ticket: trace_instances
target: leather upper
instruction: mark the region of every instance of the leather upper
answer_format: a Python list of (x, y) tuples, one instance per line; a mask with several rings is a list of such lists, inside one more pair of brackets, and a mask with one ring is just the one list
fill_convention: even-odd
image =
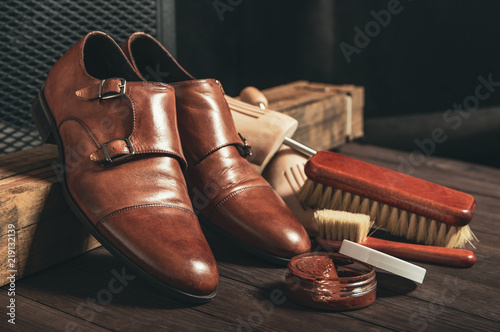
[(267, 182), (250, 164), (241, 154), (237, 147), (242, 143), (236, 131), (230, 111), (218, 82), (212, 79), (185, 81), (171, 84), (175, 87), (179, 132), (188, 164), (186, 177), (193, 205), (197, 209), (216, 226), (240, 240), (248, 244), (280, 257), (290, 257), (310, 250), (309, 238), (303, 227), (296, 219), (281, 198)]
[(100, 32), (91, 32), (75, 44), (55, 65), (49, 74), (44, 87), (44, 95), (57, 127), (64, 149), (66, 183), (72, 198), (84, 214), (113, 245), (142, 268), (159, 279), (185, 292), (196, 294), (209, 294), (214, 292), (218, 279), (216, 263), (193, 212), (183, 174), (186, 164), (177, 127), (174, 89), (170, 85), (157, 82), (145, 82), (137, 75), (119, 47), (109, 36)]

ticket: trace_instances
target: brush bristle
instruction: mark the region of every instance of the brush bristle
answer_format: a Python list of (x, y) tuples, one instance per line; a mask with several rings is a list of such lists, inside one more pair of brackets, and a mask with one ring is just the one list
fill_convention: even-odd
[(391, 206), (330, 187), (307, 179), (300, 191), (298, 195), (299, 201), (307, 206), (317, 209), (325, 209), (347, 211), (347, 212), (368, 214), (370, 219), (374, 221), (376, 225), (382, 227), (391, 234), (397, 235), (422, 244), (454, 248), (464, 248), (466, 243), (472, 243), (478, 240), (468, 225), (460, 227), (456, 226), (452, 226)]
[(319, 237), (326, 239), (340, 241), (344, 239), (357, 242), (361, 242), (365, 240), (371, 227), (370, 216), (368, 215), (327, 209), (315, 211), (314, 218), (318, 226)]

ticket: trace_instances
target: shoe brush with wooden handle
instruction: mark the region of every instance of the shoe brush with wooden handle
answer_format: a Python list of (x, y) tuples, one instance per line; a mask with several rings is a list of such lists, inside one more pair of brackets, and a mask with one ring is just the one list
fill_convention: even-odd
[[(329, 151), (315, 151), (285, 136), (283, 143), (303, 153), (311, 155), (305, 166), (306, 181), (299, 194), (300, 201), (306, 206), (317, 209), (331, 209), (368, 214), (375, 223), (392, 234), (423, 244), (454, 248), (463, 248), (467, 242), (471, 243), (477, 240), (468, 225), (475, 213), (476, 203), (473, 197), (465, 193), (404, 174), (358, 160)], [(255, 89), (248, 94), (242, 93), (242, 100), (252, 103), (261, 102), (262, 96), (256, 96), (259, 91)], [(252, 137), (248, 136), (249, 140), (252, 144)]]
[(476, 261), (476, 256), (472, 251), (463, 249), (447, 248), (425, 245), (389, 241), (372, 237), (367, 237), (369, 231), (373, 223), (370, 219), (370, 215), (331, 210), (317, 210), (314, 214), (314, 219), (317, 223), (318, 233), (316, 240), (319, 246), (328, 251), (338, 251), (344, 239), (356, 242), (367, 247), (374, 249), (399, 258), (408, 259), (432, 263), (457, 267), (471, 267)]

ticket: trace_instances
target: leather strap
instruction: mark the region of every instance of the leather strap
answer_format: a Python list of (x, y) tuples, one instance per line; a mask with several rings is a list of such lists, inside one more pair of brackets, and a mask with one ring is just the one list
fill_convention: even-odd
[(96, 151), (90, 155), (90, 159), (97, 162), (105, 163), (109, 163), (116, 162), (117, 158), (122, 158), (122, 160), (135, 154), (136, 154), (133, 144), (127, 137), (123, 139), (115, 139), (111, 141), (101, 144), (101, 147)]
[(251, 147), (247, 142), (245, 138), (244, 138), (238, 133), (239, 137), (240, 135), (241, 140), (233, 141), (227, 141), (227, 142), (217, 146), (208, 151), (208, 152), (200, 154), (200, 156), (196, 162), (194, 163), (197, 164), (214, 152), (224, 147), (229, 146), (235, 146), (242, 157), (247, 158), (247, 157), (252, 155)]
[(107, 99), (116, 97), (125, 94), (126, 88), (126, 80), (119, 78), (110, 78), (99, 81), (101, 83), (91, 85), (76, 91), (76, 95), (80, 98), (86, 100), (103, 99)]
[(130, 138), (132, 139), (124, 138), (115, 139), (102, 144), (101, 147), (90, 155), (91, 160), (108, 166), (115, 163), (123, 162), (131, 158), (139, 157), (141, 155), (168, 155), (178, 160), (183, 170), (187, 169), (187, 163), (180, 151), (167, 150), (152, 146), (150, 148), (144, 147), (138, 148), (134, 148), (134, 137)]

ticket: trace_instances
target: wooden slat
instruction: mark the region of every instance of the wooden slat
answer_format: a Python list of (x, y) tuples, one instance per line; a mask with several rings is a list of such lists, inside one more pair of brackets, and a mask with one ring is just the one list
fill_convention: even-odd
[[(87, 302), (89, 298), (94, 299), (96, 304), (100, 290), (108, 289), (109, 282), (113, 277), (112, 271), (122, 272), (124, 265), (102, 247), (80, 256), (64, 265), (57, 266), (17, 282), (17, 293), (41, 303), (58, 309), (66, 313), (84, 320), (90, 320), (95, 324), (113, 330), (123, 330), (136, 331), (149, 330), (153, 331), (168, 330), (176, 331), (195, 330), (203, 321), (209, 331), (227, 330), (232, 325), (201, 313), (197, 309), (172, 300), (146, 283), (138, 277), (128, 282), (121, 292), (114, 294), (109, 304), (100, 305), (95, 309)], [(124, 272), (128, 275), (133, 275), (132, 271), (126, 268)], [(114, 286), (119, 287), (120, 283)]]
[(53, 145), (44, 145), (39, 147), (31, 149), (16, 152), (8, 154), (0, 155), (0, 181), (1, 181), (11, 176), (23, 173), (40, 168), (50, 166), (52, 162), (57, 161), (57, 147)]
[[(5, 331), (78, 331), (71, 328), (76, 327), (80, 329), (79, 331), (111, 331), (97, 325), (79, 318), (47, 305), (42, 305), (38, 302), (18, 294), (14, 297), (16, 307), (15, 326), (6, 321), (11, 318), (6, 315), (7, 312), (3, 313), (0, 323), (0, 330)], [(0, 301), (3, 305), (9, 303), (11, 298), (3, 288), (0, 292)]]

